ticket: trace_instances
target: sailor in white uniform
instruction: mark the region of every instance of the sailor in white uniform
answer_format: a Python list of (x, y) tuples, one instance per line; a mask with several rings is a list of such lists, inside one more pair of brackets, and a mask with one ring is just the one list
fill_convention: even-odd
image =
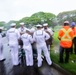
[(37, 25), (37, 30), (38, 31), (34, 32), (33, 38), (34, 42), (36, 42), (37, 47), (37, 51), (38, 57), (37, 56), (38, 63), (38, 67), (41, 67), (42, 63), (42, 57), (41, 59), (42, 51), (43, 51), (45, 57), (48, 64), (51, 65), (52, 63), (52, 61), (51, 61), (49, 53), (47, 48), (46, 43), (45, 41), (49, 39), (50, 37), (46, 32), (42, 30), (42, 25)]
[(27, 30), (28, 31), (30, 30), (24, 26), (24, 22), (21, 22), (20, 24), (20, 28), (18, 28), (18, 30), (20, 33), (20, 35), (24, 34)]
[(1, 35), (2, 31), (2, 28), (0, 26), (0, 61), (4, 61), (5, 60), (3, 52), (3, 48), (2, 37), (2, 33)]
[(11, 27), (7, 32), (6, 36), (8, 40), (9, 44), (9, 45), (11, 52), (12, 61), (13, 65), (18, 65), (19, 64), (18, 55), (18, 41), (20, 37), (20, 33), (19, 32), (16, 28), (16, 24), (14, 22), (13, 24), (12, 22)]
[(52, 29), (49, 29), (48, 27), (48, 23), (44, 23), (46, 24), (43, 24), (43, 30), (46, 32), (50, 35), (51, 41), (48, 41), (51, 43), (47, 45), (49, 53), (50, 55), (50, 44), (52, 44), (53, 38), (52, 40), (53, 33)]
[(21, 36), (21, 40), (23, 41), (23, 48), (25, 52), (26, 64), (26, 66), (33, 66), (33, 55), (32, 48), (31, 44), (33, 43), (33, 39), (32, 36), (27, 33), (25, 33)]

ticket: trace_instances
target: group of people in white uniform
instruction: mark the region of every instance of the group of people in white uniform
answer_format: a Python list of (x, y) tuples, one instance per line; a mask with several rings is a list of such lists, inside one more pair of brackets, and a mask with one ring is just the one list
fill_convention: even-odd
[[(48, 24), (46, 23), (47, 24), (43, 24), (43, 26), (39, 24), (37, 25), (36, 26), (37, 29), (35, 30), (34, 28), (28, 29), (25, 27), (24, 28), (24, 23), (22, 23), (24, 22), (20, 23), (20, 28), (17, 29), (16, 27), (16, 23), (12, 23), (10, 26), (12, 27), (8, 30), (7, 29), (6, 37), (8, 41), (9, 46), (11, 51), (10, 52), (11, 54), (12, 64), (16, 66), (17, 65), (19, 64), (19, 59), (18, 55), (19, 51), (18, 53), (19, 49), (19, 44), (20, 38), (23, 42), (23, 46), (22, 47), (25, 53), (26, 66), (33, 66), (34, 65), (33, 60), (33, 49), (32, 51), (33, 47), (32, 49), (32, 44), (35, 44), (37, 51), (37, 59), (38, 61), (37, 66), (40, 67), (42, 66), (42, 56), (41, 58), (42, 53), (42, 51), (44, 55), (48, 64), (48, 65), (52, 65), (52, 61), (50, 57), (49, 51), (50, 49), (50, 45), (47, 46), (46, 42), (50, 37), (51, 36), (53, 35), (53, 31), (52, 30), (48, 28)], [(0, 40), (0, 61), (2, 61), (4, 59), (2, 49), (2, 41)], [(3, 39), (2, 38), (1, 33), (0, 35), (0, 39)], [(43, 27), (45, 28), (42, 28)]]

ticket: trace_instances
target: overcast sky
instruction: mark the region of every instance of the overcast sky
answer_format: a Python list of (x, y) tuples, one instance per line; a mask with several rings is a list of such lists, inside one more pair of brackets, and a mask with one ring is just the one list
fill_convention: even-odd
[(76, 0), (0, 0), (0, 21), (6, 21), (7, 22), (11, 20), (18, 20), (24, 17), (28, 16), (28, 17), (37, 12), (43, 11), (44, 12), (50, 12), (55, 14), (56, 15), (61, 12), (65, 11), (74, 10), (76, 9)]

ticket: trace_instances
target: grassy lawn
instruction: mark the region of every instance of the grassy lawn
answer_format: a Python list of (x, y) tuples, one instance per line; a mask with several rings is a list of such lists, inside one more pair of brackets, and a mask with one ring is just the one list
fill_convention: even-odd
[(71, 73), (76, 75), (76, 61), (74, 63), (73, 60), (76, 60), (76, 56), (75, 54), (70, 54), (70, 58), (69, 63), (64, 63), (62, 64), (58, 62), (59, 60), (59, 53), (57, 53), (59, 52), (55, 53), (54, 48), (55, 46), (59, 47), (59, 40), (57, 39), (58, 35), (58, 32), (55, 32), (54, 35), (54, 43), (52, 47), (51, 53), (51, 57), (52, 61), (59, 65), (66, 70), (70, 72), (71, 72)]

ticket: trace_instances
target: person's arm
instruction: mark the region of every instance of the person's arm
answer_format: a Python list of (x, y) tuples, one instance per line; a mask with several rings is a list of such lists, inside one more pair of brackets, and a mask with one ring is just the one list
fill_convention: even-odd
[(51, 37), (52, 36), (53, 36), (54, 33), (53, 33), (52, 29), (48, 29), (48, 31)]
[(29, 35), (29, 40), (32, 44), (33, 43), (33, 39), (31, 35)]
[(6, 37), (9, 42), (9, 35), (7, 30), (6, 35)]
[(16, 30), (18, 40), (19, 38), (20, 40), (20, 34), (18, 30)]
[(50, 36), (48, 33), (44, 32), (45, 36), (45, 40), (47, 40), (51, 37)]
[(33, 41), (36, 42), (36, 36), (34, 32), (33, 37)]

